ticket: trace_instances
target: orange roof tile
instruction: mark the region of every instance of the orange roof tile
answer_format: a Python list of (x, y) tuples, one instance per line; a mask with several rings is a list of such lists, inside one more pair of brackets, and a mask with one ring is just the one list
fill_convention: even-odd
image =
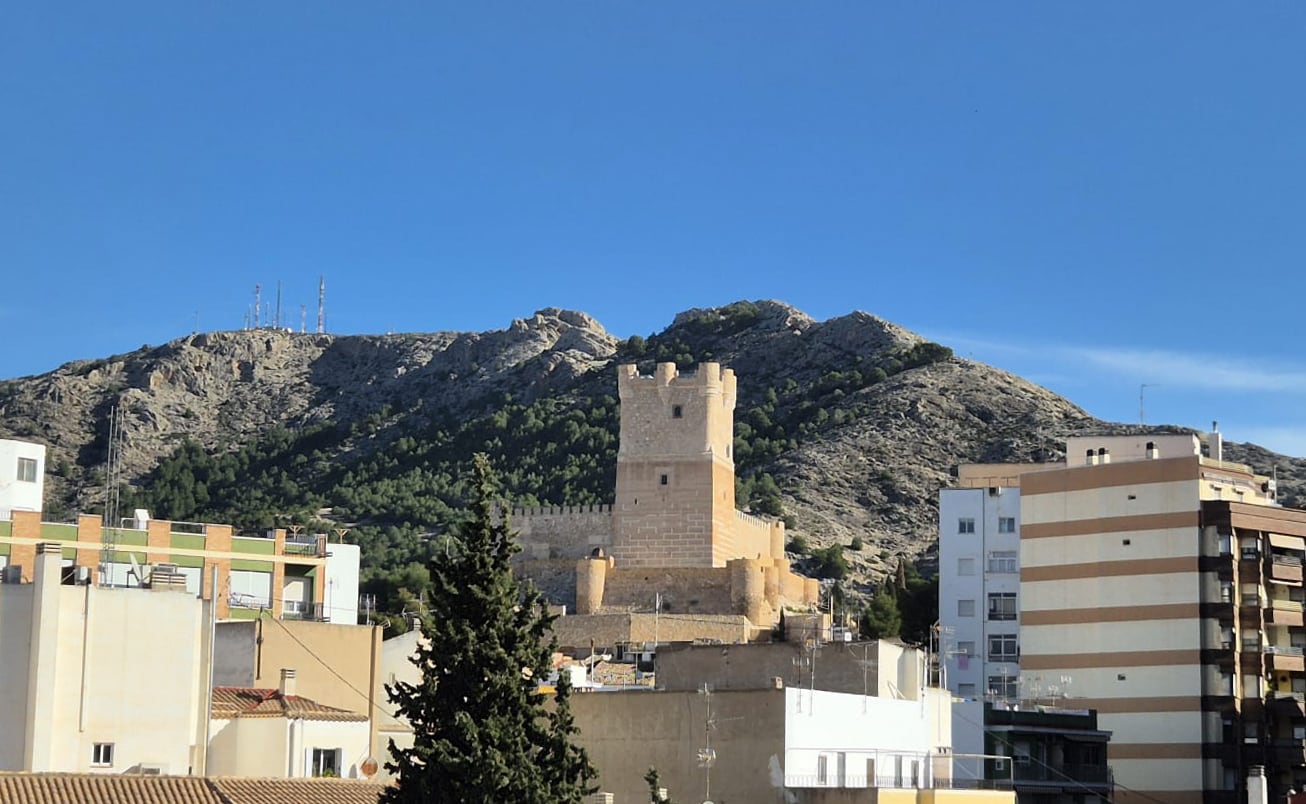
[(275, 717), (298, 718), (311, 720), (346, 721), (360, 722), (367, 720), (367, 716), (346, 710), (321, 704), (308, 698), (294, 695), (284, 696), (276, 689), (224, 687), (215, 687), (213, 691), (212, 717), (218, 719), (233, 719), (239, 717)]
[(376, 804), (383, 787), (378, 784), (357, 780), (321, 779), (270, 779), (225, 777), (207, 778), (192, 776), (142, 776), (138, 775), (49, 773), (43, 774), (0, 772), (0, 800), (6, 804), (189, 804)]

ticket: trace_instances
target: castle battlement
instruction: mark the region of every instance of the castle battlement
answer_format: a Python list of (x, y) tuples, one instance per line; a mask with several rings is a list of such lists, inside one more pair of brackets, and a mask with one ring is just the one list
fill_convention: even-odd
[(599, 514), (610, 515), (613, 509), (612, 504), (591, 504), (585, 505), (548, 506), (523, 508), (512, 508), (511, 515), (512, 520), (519, 520), (530, 518)]
[(674, 362), (658, 363), (653, 375), (640, 375), (635, 364), (625, 364), (618, 367), (618, 385), (619, 397), (623, 400), (633, 394), (645, 394), (657, 388), (670, 388), (695, 389), (707, 395), (724, 396), (732, 410), (736, 397), (736, 379), (732, 369), (722, 367), (717, 363), (702, 363), (694, 370), (679, 371)]
[(768, 530), (776, 524), (781, 522), (779, 520), (765, 517), (736, 510), (735, 513), (737, 521), (743, 524), (751, 526), (759, 529)]

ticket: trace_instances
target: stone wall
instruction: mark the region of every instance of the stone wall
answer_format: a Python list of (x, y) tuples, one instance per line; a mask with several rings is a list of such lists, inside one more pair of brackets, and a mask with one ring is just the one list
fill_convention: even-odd
[(731, 582), (729, 570), (724, 568), (623, 568), (619, 564), (607, 574), (603, 604), (604, 610), (621, 609), (634, 609), (649, 612), (653, 610), (656, 594), (662, 593), (662, 613), (700, 613), (721, 614), (734, 613), (731, 604)]
[(633, 644), (705, 641), (728, 644), (736, 644), (768, 637), (771, 629), (754, 627), (741, 615), (668, 614), (656, 616), (652, 613), (628, 614), (575, 615), (558, 618), (554, 624), (554, 632), (562, 649), (570, 648), (583, 653), (587, 651), (592, 641), (596, 648), (612, 648), (619, 644)]
[(517, 532), (518, 541), (522, 546), (522, 556), (527, 559), (545, 559), (580, 558), (590, 555), (595, 548), (608, 548), (613, 542), (614, 525), (611, 505), (592, 505), (588, 506), (558, 506), (512, 510), (509, 521), (510, 527)]
[(518, 577), (529, 581), (539, 589), (549, 603), (565, 606), (568, 612), (574, 612), (576, 608), (576, 561), (569, 559), (552, 559), (550, 560), (529, 560), (519, 561), (514, 565), (514, 570)]

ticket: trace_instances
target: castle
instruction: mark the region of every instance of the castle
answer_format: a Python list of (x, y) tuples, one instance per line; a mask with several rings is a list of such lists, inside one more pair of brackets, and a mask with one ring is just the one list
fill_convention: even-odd
[(575, 613), (582, 615), (614, 613), (652, 606), (655, 593), (664, 594), (664, 609), (680, 613), (744, 615), (754, 626), (774, 624), (784, 604), (804, 608), (819, 601), (819, 582), (793, 573), (784, 551), (784, 523), (736, 510), (733, 452), (733, 415), (737, 397), (734, 372), (715, 363), (702, 363), (696, 372), (679, 372), (674, 363), (660, 363), (652, 376), (641, 376), (634, 365), (619, 366), (620, 434), (616, 473), (616, 498), (613, 505), (513, 510), (511, 520), (523, 547), (518, 570), (569, 597), (574, 588)]

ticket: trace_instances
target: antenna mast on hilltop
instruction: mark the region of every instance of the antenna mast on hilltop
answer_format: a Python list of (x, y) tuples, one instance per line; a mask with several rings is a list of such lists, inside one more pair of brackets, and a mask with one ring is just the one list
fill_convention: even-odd
[(324, 309), (325, 283), (324, 275), (321, 275), (319, 282), (318, 309), (317, 318), (317, 333), (321, 334), (325, 331), (324, 327), (325, 323)]
[(256, 283), (255, 287), (254, 298), (253, 329), (261, 328), (261, 284)]
[(301, 313), (300, 332), (301, 334), (306, 332), (306, 304), (301, 304)]

